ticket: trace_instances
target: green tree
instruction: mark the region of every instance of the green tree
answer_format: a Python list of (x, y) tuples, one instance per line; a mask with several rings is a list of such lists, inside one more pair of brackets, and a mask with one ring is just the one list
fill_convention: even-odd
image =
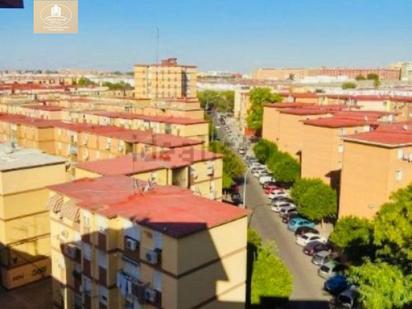
[(272, 93), (271, 88), (255, 88), (250, 91), (250, 101), (251, 105), (247, 113), (247, 124), (249, 128), (256, 130), (261, 130), (262, 126), (263, 116), (263, 104), (268, 103), (273, 103), (282, 101), (282, 96), (276, 93)]
[(359, 286), (360, 298), (364, 308), (373, 309), (383, 309), (400, 308), (412, 302), (412, 274), (404, 275), (398, 267), (384, 262), (374, 263), (368, 261), (362, 265), (357, 267), (351, 267), (349, 273), (350, 278), (353, 283)]
[(292, 277), (284, 263), (275, 252), (273, 244), (264, 244), (258, 249), (257, 258), (253, 264), (253, 269), (251, 287), (251, 304), (260, 304), (262, 297), (271, 297), (288, 298), (292, 291)]
[(375, 73), (368, 73), (366, 79), (369, 80), (379, 80), (379, 75)]
[(77, 82), (76, 84), (81, 87), (84, 87), (96, 85), (94, 82), (89, 79), (85, 77), (81, 77)]
[(381, 81), (379, 79), (375, 79), (373, 82), (375, 88), (378, 89), (381, 85)]
[(372, 258), (374, 254), (373, 237), (373, 227), (372, 222), (366, 219), (349, 216), (338, 220), (329, 238), (337, 246), (344, 250), (346, 256), (351, 260), (360, 263), (365, 256)]
[(319, 179), (304, 179), (298, 186), (298, 190), (292, 189), (292, 198), (294, 198), (299, 212), (304, 216), (314, 221), (321, 221), (322, 224), (324, 219), (336, 216), (337, 210), (337, 198), (336, 191), (334, 190)]
[(343, 89), (354, 89), (358, 86), (355, 83), (351, 82), (344, 82), (341, 87)]
[(210, 142), (209, 149), (210, 151), (222, 154), (223, 156), (223, 188), (228, 189), (233, 184), (233, 180), (237, 178), (243, 177), (246, 169), (245, 165), (241, 159), (236, 153), (231, 150), (231, 148), (218, 141)]
[(117, 83), (105, 82), (102, 85), (109, 88), (109, 90), (130, 90), (134, 88), (130, 85), (130, 84), (123, 81), (121, 81)]
[(388, 255), (393, 258), (396, 257), (401, 262), (405, 260), (404, 264), (409, 264), (412, 260), (412, 184), (404, 188), (399, 190), (391, 195), (391, 200), (383, 205), (377, 214), (374, 221), (374, 240), (375, 244), (381, 247), (380, 253), (384, 255)]
[(219, 112), (229, 113), (233, 112), (234, 104), (234, 91), (223, 91), (207, 90), (199, 91), (197, 95), (200, 102), (202, 108), (206, 109), (211, 109), (215, 110)]
[(264, 163), (268, 161), (270, 157), (278, 151), (277, 145), (267, 140), (263, 139), (261, 139), (254, 145), (253, 150), (255, 155), (259, 162)]
[(356, 76), (355, 79), (355, 80), (359, 81), (366, 80), (366, 78), (361, 74), (360, 74)]
[(280, 153), (275, 160), (269, 160), (268, 168), (272, 171), (276, 181), (283, 183), (288, 184), (294, 183), (300, 176), (300, 166), (298, 162), (287, 153)]
[(262, 241), (261, 237), (257, 232), (256, 230), (249, 228), (247, 234), (248, 243), (253, 245), (257, 248), (261, 247), (262, 243)]

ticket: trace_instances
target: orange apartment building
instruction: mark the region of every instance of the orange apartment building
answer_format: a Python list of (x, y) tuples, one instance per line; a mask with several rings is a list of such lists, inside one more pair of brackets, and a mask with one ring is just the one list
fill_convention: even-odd
[[(288, 153), (300, 161), (303, 142), (304, 130), (304, 126), (303, 121), (311, 119), (319, 118), (319, 116), (331, 116), (333, 112), (334, 107), (327, 108), (321, 108), (318, 106), (311, 106), (306, 103), (303, 107), (301, 103), (279, 103), (277, 104), (268, 104), (264, 106), (263, 121), (262, 138), (270, 141), (276, 144), (280, 150)], [(336, 108), (341, 108), (337, 106)]]
[(341, 181), (340, 203), (339, 210), (339, 217), (349, 216), (351, 215), (360, 217), (371, 218), (378, 212), (382, 204), (388, 201), (391, 194), (397, 190), (410, 184), (412, 180), (412, 170), (411, 166), (412, 154), (412, 132), (410, 128), (410, 123), (400, 123), (392, 125), (382, 125), (375, 131), (351, 135), (344, 137), (344, 146), (343, 165)]
[(153, 181), (160, 185), (171, 185), (191, 189), (194, 193), (209, 199), (222, 200), (222, 174), (223, 164), (221, 155), (203, 150), (187, 149), (180, 148), (174, 150), (148, 154), (144, 156), (134, 156), (131, 154), (111, 159), (93, 161), (80, 163), (76, 165), (75, 175), (77, 179), (87, 177), (95, 177), (115, 175), (124, 175), (145, 181)]
[(106, 176), (98, 178), (86, 178), (51, 187), (50, 209), (53, 291), (54, 308), (176, 308), (244, 308), (246, 275), (247, 215), (244, 210), (220, 202), (208, 200), (192, 194), (189, 190), (171, 186), (153, 186), (126, 176)]
[(186, 65), (179, 65), (176, 58), (167, 58), (169, 59), (162, 60), (160, 64), (155, 64), (149, 65), (141, 64), (135, 65), (134, 69), (135, 83), (135, 98), (149, 98), (153, 99), (166, 98), (196, 97), (196, 91), (197, 71), (196, 66)]

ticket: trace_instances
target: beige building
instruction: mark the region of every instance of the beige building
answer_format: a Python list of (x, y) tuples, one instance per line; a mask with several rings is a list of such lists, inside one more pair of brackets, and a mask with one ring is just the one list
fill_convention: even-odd
[(147, 65), (141, 64), (135, 65), (134, 69), (135, 79), (135, 98), (149, 98), (153, 99), (168, 98), (196, 97), (196, 89), (197, 71), (196, 66), (184, 65), (179, 65), (176, 58), (167, 58), (169, 59), (162, 60), (160, 64)]
[(50, 264), (50, 234), (48, 212), (46, 207), (49, 195), (48, 186), (66, 181), (65, 159), (41, 153), (37, 150), (19, 148), (10, 144), (0, 144), (0, 251), (1, 273), (1, 283), (4, 288), (11, 289), (48, 277), (51, 271)]
[(172, 309), (199, 308), (244, 308), (246, 275), (247, 216), (245, 211), (229, 205), (195, 196), (189, 190), (170, 186), (152, 186), (125, 176), (107, 176), (98, 178), (86, 178), (50, 187), (53, 192), (50, 198), (50, 207), (53, 290), (54, 308), (165, 308)]
[(196, 194), (211, 199), (218, 200), (222, 200), (222, 176), (223, 164), (221, 155), (203, 150), (189, 149), (179, 149), (149, 154), (143, 157), (130, 155), (118, 157), (113, 159), (101, 160), (80, 163), (76, 165), (76, 178), (107, 176), (112, 175), (124, 175), (145, 181), (153, 181), (160, 185), (172, 185), (190, 189)]
[(339, 216), (342, 217), (351, 215), (368, 218), (372, 218), (379, 210), (383, 203), (387, 202), (391, 194), (397, 190), (410, 184), (412, 180), (412, 169), (411, 165), (412, 153), (412, 133), (409, 128), (408, 124), (398, 124), (394, 125), (384, 125), (372, 132), (350, 135), (344, 138), (344, 144), (343, 167), (342, 171)]

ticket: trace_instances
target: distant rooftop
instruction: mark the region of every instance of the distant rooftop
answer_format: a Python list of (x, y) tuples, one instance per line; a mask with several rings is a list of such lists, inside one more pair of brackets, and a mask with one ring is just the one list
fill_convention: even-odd
[(4, 143), (0, 145), (0, 171), (4, 172), (12, 170), (29, 168), (57, 164), (66, 162), (65, 158), (49, 155), (41, 152), (41, 151), (34, 149), (24, 149), (17, 146), (13, 147), (11, 143)]
[(187, 235), (211, 228), (245, 217), (248, 213), (244, 210), (224, 203), (211, 200), (194, 195), (190, 190), (173, 186), (155, 186), (144, 192), (145, 183), (126, 176), (105, 176), (93, 179), (85, 178), (62, 184), (50, 186), (51, 190), (76, 200), (77, 206), (109, 218), (122, 217), (127, 218), (139, 224), (175, 238), (183, 237)]

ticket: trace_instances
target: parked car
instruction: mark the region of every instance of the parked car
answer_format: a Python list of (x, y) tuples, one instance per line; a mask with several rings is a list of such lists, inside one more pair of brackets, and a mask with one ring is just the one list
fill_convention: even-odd
[(268, 183), (267, 183), (263, 185), (263, 189), (271, 188), (271, 187), (275, 188), (279, 188), (275, 181), (273, 181)]
[(272, 200), (271, 203), (272, 206), (277, 206), (281, 204), (284, 204), (285, 202), (293, 204), (293, 202), (290, 198), (282, 196), (280, 197), (278, 197)]
[(327, 279), (334, 276), (339, 274), (343, 274), (345, 269), (345, 266), (337, 261), (332, 260), (323, 265), (318, 269), (318, 275), (323, 278)]
[(286, 214), (281, 215), (282, 222), (284, 223), (288, 223), (292, 218), (299, 217), (299, 215), (297, 211), (295, 210), (293, 211), (292, 211)]
[(327, 238), (322, 236), (318, 234), (312, 233), (305, 233), (307, 234), (299, 235), (296, 238), (296, 243), (301, 246), (306, 246), (308, 243), (316, 241), (318, 242), (325, 243), (327, 242)]
[(332, 245), (329, 243), (318, 242), (320, 243), (313, 242), (315, 243), (309, 243), (304, 247), (303, 252), (307, 255), (312, 256), (318, 252), (320, 251), (324, 251), (331, 252), (333, 249)]
[(264, 183), (273, 181), (273, 177), (268, 175), (266, 176), (262, 176), (259, 178), (259, 182), (260, 184), (264, 184)]
[(277, 197), (288, 197), (288, 193), (287, 192), (282, 190), (283, 191), (275, 191), (268, 195), (269, 200), (270, 199), (273, 199)]
[[(284, 190), (280, 188), (275, 186), (270, 186), (266, 188), (265, 187), (266, 183), (264, 183), (263, 186), (265, 194), (269, 195), (270, 194), (273, 192), (277, 191), (281, 191)], [(272, 181), (273, 182), (268, 182), (270, 183), (274, 182)]]
[(308, 233), (312, 233), (319, 234), (319, 231), (312, 227), (304, 225), (296, 229), (295, 234), (295, 236), (302, 235)]
[(276, 212), (280, 212), (282, 210), (280, 209), (286, 208), (291, 209), (289, 208), (296, 209), (295, 205), (288, 202), (282, 202), (284, 203), (280, 203), (276, 205), (271, 205), (271, 209)]
[(337, 297), (332, 300), (330, 304), (330, 308), (343, 309), (356, 309), (361, 308), (360, 304), (359, 303), (359, 294), (358, 290), (356, 286), (352, 285), (347, 289), (340, 293)]
[(333, 260), (331, 253), (328, 251), (320, 251), (316, 253), (315, 253), (312, 258), (312, 263), (320, 267), (321, 266), (327, 263), (332, 260)]
[(336, 275), (326, 280), (324, 284), (324, 289), (333, 295), (337, 295), (349, 288), (350, 285), (346, 277), (342, 275)]
[(315, 223), (306, 219), (302, 218), (294, 218), (288, 222), (288, 229), (291, 231), (295, 232), (297, 228), (302, 227), (304, 226), (313, 228), (315, 225)]
[(289, 213), (296, 212), (296, 206), (293, 204), (289, 205), (291, 206), (285, 207), (280, 209), (279, 214), (281, 216)]

